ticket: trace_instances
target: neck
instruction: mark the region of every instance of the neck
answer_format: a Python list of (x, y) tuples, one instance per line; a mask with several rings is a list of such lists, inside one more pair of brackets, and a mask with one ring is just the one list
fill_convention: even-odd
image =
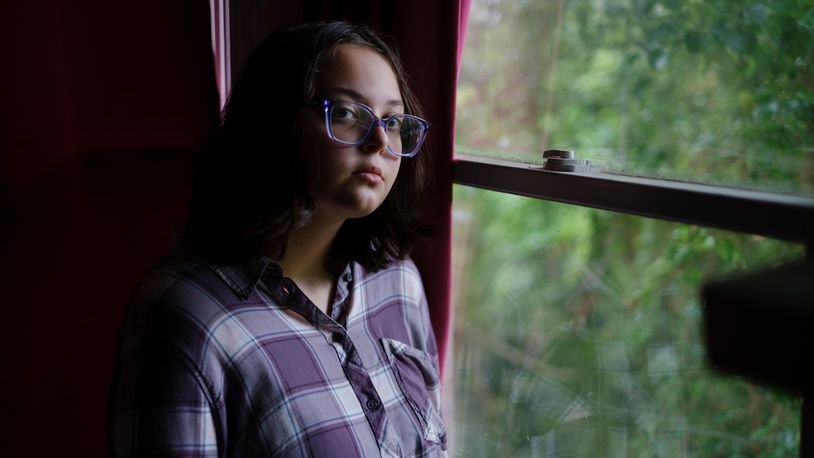
[(322, 219), (316, 211), (306, 225), (293, 231), (287, 241), (285, 254), (282, 259), (278, 260), (283, 270), (284, 275), (292, 279), (318, 307), (325, 311), (331, 296), (335, 273), (330, 270), (328, 261), (331, 254), (331, 246), (344, 220), (335, 221)]

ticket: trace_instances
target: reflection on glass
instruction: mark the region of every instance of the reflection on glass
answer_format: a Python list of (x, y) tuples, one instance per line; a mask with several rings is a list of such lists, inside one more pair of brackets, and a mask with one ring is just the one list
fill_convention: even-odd
[(463, 457), (527, 456), (646, 457), (797, 456), (800, 400), (732, 377), (717, 375), (705, 366), (698, 287), (709, 278), (802, 258), (802, 246), (762, 238), (459, 187), (455, 188), (453, 273), (455, 312), (453, 371), (455, 407), (452, 417), (453, 456)]
[(592, 160), (608, 171), (814, 195), (814, 8), (809, 0), (781, 0), (759, 3), (730, 0), (692, 1), (535, 1), (473, 0), (459, 83), (456, 152), (540, 163), (545, 149), (574, 149), (581, 158)]

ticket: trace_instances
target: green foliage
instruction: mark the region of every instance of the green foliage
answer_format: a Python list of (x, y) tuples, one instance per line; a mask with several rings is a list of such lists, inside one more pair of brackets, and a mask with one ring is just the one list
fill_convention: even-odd
[(746, 3), (738, 0), (686, 1), (621, 0), (605, 2), (578, 0), (570, 2), (482, 0), (474, 2), (459, 89), (458, 142), (462, 150), (540, 162), (542, 150), (554, 147), (575, 149), (580, 156), (602, 163), (607, 170), (806, 194), (814, 193), (814, 7), (809, 0), (776, 0)]
[(697, 294), (701, 282), (715, 276), (801, 257), (802, 247), (762, 238), (459, 187), (455, 187), (455, 261), (456, 333), (455, 340), (456, 456), (529, 456), (546, 456), (554, 450), (568, 456), (761, 456), (790, 456), (796, 450), (799, 424), (799, 401), (710, 371), (705, 365), (701, 332), (701, 312)]
[[(455, 191), (454, 297), (456, 302), (455, 347), (455, 456), (557, 456), (716, 457), (795, 456), (799, 433), (799, 400), (712, 372), (705, 365), (698, 289), (709, 278), (802, 257), (802, 247), (773, 240), (458, 187)], [(598, 1), (474, 0), (458, 92), (457, 151), (541, 163), (543, 150), (556, 147), (571, 149), (613, 171), (800, 193), (814, 193), (814, 6), (810, 0), (769, 0), (758, 2), (727, 0), (632, 0)]]

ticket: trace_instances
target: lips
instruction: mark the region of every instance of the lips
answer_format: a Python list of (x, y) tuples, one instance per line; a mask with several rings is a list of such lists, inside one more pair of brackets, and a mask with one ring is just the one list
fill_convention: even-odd
[(372, 182), (384, 182), (383, 174), (382, 170), (375, 166), (364, 166), (354, 172), (354, 175), (359, 177), (367, 181)]

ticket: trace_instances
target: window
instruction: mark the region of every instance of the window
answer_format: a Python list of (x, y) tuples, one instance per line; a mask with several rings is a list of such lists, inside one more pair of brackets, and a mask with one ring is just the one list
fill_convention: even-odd
[(568, 148), (614, 172), (814, 195), (814, 91), (814, 8), (804, 0), (793, 0), (745, 3), (729, 0), (707, 2), (649, 1), (525, 1), (477, 0), (473, 1), (458, 93), (458, 152), (540, 163), (543, 149)]
[(698, 291), (701, 282), (708, 277), (802, 257), (802, 245), (753, 236), (462, 187), (455, 188), (455, 322), (453, 375), (456, 407), (453, 451), (458, 456), (596, 456), (611, 457), (644, 456), (792, 456), (798, 445), (800, 402), (795, 398), (712, 372), (705, 365)]
[[(459, 87), (456, 141), (453, 278), (455, 325), (452, 372), (455, 407), (452, 417), (453, 452), (457, 456), (790, 456), (799, 447), (800, 401), (794, 397), (711, 371), (704, 362), (699, 295), (700, 284), (716, 277), (802, 258), (814, 226), (814, 85), (814, 10), (802, 0), (759, 3), (642, 1), (525, 1), (477, 0), (472, 3)], [(601, 173), (560, 173), (539, 170), (544, 149), (568, 149), (602, 167)]]

